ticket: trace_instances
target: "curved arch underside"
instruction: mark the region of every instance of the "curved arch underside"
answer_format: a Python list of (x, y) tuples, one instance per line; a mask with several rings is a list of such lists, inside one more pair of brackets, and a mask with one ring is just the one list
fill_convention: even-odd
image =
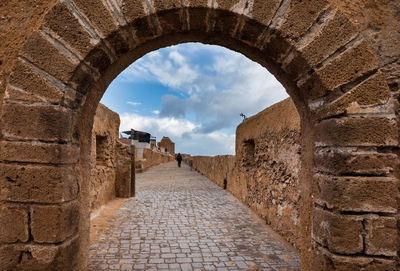
[[(302, 239), (302, 270), (331, 270), (345, 268), (359, 269), (368, 266), (383, 270), (395, 270), (398, 243), (395, 217), (397, 213), (397, 180), (393, 175), (396, 157), (393, 153), (381, 151), (398, 144), (398, 130), (393, 99), (375, 56), (358, 31), (341, 12), (322, 0), (280, 0), (216, 1), (196, 0), (112, 1), (64, 0), (58, 2), (46, 15), (43, 23), (26, 41), (8, 80), (1, 122), (2, 131), (0, 160), (4, 169), (2, 178), (19, 178), (19, 187), (1, 179), (0, 226), (6, 215), (16, 217), (16, 226), (0, 235), (1, 265), (9, 269), (26, 270), (34, 266), (38, 270), (84, 270), (88, 238), (87, 178), (88, 174), (89, 137), (96, 108), (109, 83), (124, 69), (134, 61), (148, 52), (170, 45), (191, 41), (221, 45), (240, 52), (267, 68), (283, 84), (295, 103), (302, 118), (303, 149), (301, 181), (303, 185)], [(383, 235), (397, 237), (383, 242), (376, 242), (376, 238)]]

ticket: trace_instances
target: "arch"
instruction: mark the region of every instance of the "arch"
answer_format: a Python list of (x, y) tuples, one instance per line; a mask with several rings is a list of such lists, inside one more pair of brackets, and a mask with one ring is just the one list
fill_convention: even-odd
[[(32, 33), (25, 43), (7, 81), (6, 94), (2, 102), (0, 160), (2, 164), (0, 225), (7, 225), (11, 216), (15, 226), (2, 231), (0, 238), (1, 265), (10, 268), (48, 270), (85, 270), (88, 242), (88, 211), (87, 191), (89, 142), (94, 113), (101, 97), (110, 82), (126, 67), (147, 52), (178, 43), (193, 41), (221, 45), (240, 52), (267, 68), (283, 84), (295, 103), (301, 116), (303, 145), (301, 178), (303, 207), (301, 216), (303, 225), (302, 270), (329, 270), (343, 266), (351, 266), (356, 269), (369, 264), (394, 271), (397, 256), (397, 233), (393, 225), (397, 211), (396, 195), (397, 181), (393, 174), (396, 157), (384, 149), (398, 145), (398, 131), (394, 104), (376, 58), (364, 38), (341, 12), (324, 0), (272, 0), (267, 2), (260, 0), (145, 0), (141, 2), (132, 0), (112, 1), (60, 0), (47, 13), (40, 28)], [(373, 238), (382, 233), (396, 236), (383, 244), (375, 242)]]

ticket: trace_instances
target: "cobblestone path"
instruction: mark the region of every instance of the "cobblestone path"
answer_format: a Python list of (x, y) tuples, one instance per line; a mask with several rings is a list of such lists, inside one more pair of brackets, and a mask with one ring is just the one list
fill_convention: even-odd
[(282, 242), (243, 205), (236, 200), (233, 196), (216, 185), (203, 176), (194, 171), (190, 171), (186, 165), (178, 169), (175, 163), (167, 163), (151, 169), (145, 173), (137, 174), (136, 189), (136, 197), (126, 201), (107, 222), (106, 227), (96, 234), (96, 239), (91, 246), (89, 260), (90, 270), (299, 270), (300, 260), (297, 254)]

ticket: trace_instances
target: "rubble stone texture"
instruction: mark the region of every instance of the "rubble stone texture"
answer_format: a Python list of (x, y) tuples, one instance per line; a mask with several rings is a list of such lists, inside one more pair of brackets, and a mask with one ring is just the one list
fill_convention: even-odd
[[(90, 178), (90, 140), (95, 112), (100, 99), (110, 82), (126, 67), (144, 54), (162, 47), (189, 41), (217, 44), (240, 52), (267, 68), (282, 83), (293, 100), (301, 119), (301, 165), (299, 176), (302, 203), (300, 207), (302, 270), (398, 270), (399, 229), (394, 226), (394, 219), (398, 223), (398, 104), (400, 77), (399, 1), (351, 0), (298, 0), (246, 1), (232, 0), (82, 1), (35, 0), (31, 1), (3, 1), (0, 5), (0, 147), (0, 194), (1, 206), (0, 225), (10, 224), (8, 214), (13, 213), (13, 227), (0, 227), (0, 267), (5, 270), (84, 270), (87, 264), (89, 242)], [(344, 246), (344, 235), (349, 242)], [(388, 195), (386, 185), (392, 189)]]
[(302, 243), (300, 213), (302, 202), (300, 201), (301, 191), (299, 176), (301, 166), (300, 125), (300, 118), (292, 100), (289, 98), (268, 108), (248, 119), (238, 126), (236, 136), (236, 156), (218, 156), (214, 157), (198, 156), (191, 157), (194, 168), (221, 187), (226, 189), (242, 202), (249, 207), (287, 241), (299, 249)]
[[(116, 185), (116, 177), (117, 159), (116, 146), (119, 136), (119, 126), (120, 122), (118, 114), (110, 110), (102, 104), (99, 104), (95, 115), (92, 133), (91, 156), (91, 168), (90, 189), (91, 211), (98, 208), (115, 197)], [(126, 158), (130, 158), (128, 153)], [(130, 182), (130, 175), (128, 175)]]
[[(179, 169), (174, 161), (153, 168), (144, 173), (137, 174), (137, 197), (127, 200), (111, 217), (106, 216), (108, 221), (97, 233), (97, 237), (90, 246), (89, 270), (276, 270), (299, 270), (300, 264), (300, 259), (297, 253), (277, 237), (263, 222), (258, 220), (250, 210), (240, 203), (231, 195), (198, 173), (189, 169), (185, 164)], [(97, 224), (93, 224), (93, 230), (98, 229)]]

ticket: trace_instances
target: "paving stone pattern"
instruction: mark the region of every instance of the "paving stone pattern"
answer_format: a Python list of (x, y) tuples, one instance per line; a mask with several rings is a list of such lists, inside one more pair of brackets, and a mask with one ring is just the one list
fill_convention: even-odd
[(136, 184), (137, 192), (136, 197), (127, 201), (108, 222), (105, 229), (90, 249), (89, 270), (299, 270), (300, 258), (293, 250), (277, 238), (270, 229), (254, 216), (249, 209), (240, 203), (231, 195), (195, 171), (191, 171), (185, 164), (182, 168), (177, 168), (176, 163), (172, 162), (155, 167), (144, 173), (138, 174)]

